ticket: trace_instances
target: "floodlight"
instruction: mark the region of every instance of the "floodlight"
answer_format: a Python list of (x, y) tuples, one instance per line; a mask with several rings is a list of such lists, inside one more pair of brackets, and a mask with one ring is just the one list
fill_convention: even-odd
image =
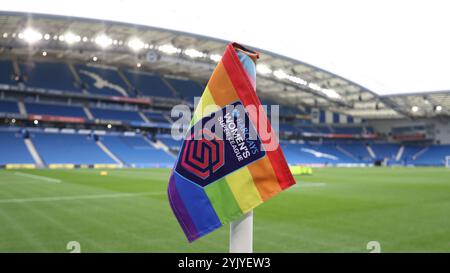
[(166, 53), (167, 54), (174, 54), (180, 52), (180, 49), (173, 46), (174, 45), (168, 44), (164, 44), (166, 45), (159, 46), (158, 49), (162, 52)]
[(222, 56), (219, 54), (211, 54), (209, 57), (212, 61), (217, 62), (219, 62), (221, 60)]
[(258, 64), (256, 67), (257, 72), (263, 75), (269, 74), (273, 72), (272, 71), (267, 65), (262, 64)]
[(128, 45), (132, 50), (137, 51), (138, 51), (145, 47), (143, 46), (145, 45), (144, 42), (137, 38), (134, 38), (128, 41)]
[(186, 49), (184, 52), (184, 54), (192, 58), (198, 58), (206, 56), (204, 55), (206, 54), (202, 52), (195, 49)]
[(112, 44), (112, 39), (109, 37), (103, 34), (98, 36), (95, 39), (95, 43), (99, 45), (100, 47), (104, 48)]
[(39, 32), (31, 28), (26, 28), (23, 33), (19, 33), (19, 38), (23, 39), (29, 43), (31, 44), (42, 39), (42, 34)]

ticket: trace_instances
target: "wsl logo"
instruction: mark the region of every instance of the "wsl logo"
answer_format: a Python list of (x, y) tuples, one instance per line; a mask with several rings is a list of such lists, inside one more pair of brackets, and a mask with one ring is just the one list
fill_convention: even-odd
[(176, 165), (175, 170), (179, 175), (201, 187), (205, 187), (212, 183), (237, 170), (265, 156), (265, 152), (262, 143), (245, 110), (239, 101), (227, 106), (233, 109), (232, 110), (224, 108), (204, 118), (191, 127), (188, 135), (182, 146), (180, 153), (180, 157)]
[(224, 141), (218, 138), (210, 131), (206, 129), (204, 129), (199, 132), (204, 136), (208, 136), (208, 138), (203, 138), (197, 141), (194, 135), (191, 135), (190, 139), (186, 140), (186, 144), (182, 152), (181, 163), (182, 167), (198, 177), (204, 180), (209, 177), (223, 166), (225, 161), (224, 146)]

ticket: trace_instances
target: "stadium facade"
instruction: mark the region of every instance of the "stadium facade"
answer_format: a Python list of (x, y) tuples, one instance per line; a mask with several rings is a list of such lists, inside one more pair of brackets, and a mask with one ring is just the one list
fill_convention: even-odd
[[(195, 97), (201, 96), (207, 80), (225, 48), (226, 42), (212, 38), (162, 29), (121, 23), (55, 16), (2, 12), (0, 18), (0, 165), (7, 168), (24, 167), (72, 168), (77, 167), (173, 167), (181, 142), (171, 137), (171, 127), (178, 117), (171, 117), (172, 106), (183, 104), (193, 110)], [(445, 165), (450, 155), (450, 91), (444, 91), (415, 94), (381, 96), (349, 80), (311, 65), (260, 49), (261, 57), (258, 67), (257, 91), (264, 105), (280, 105), (280, 142), (290, 165), (339, 166), (395, 165), (434, 166)]]

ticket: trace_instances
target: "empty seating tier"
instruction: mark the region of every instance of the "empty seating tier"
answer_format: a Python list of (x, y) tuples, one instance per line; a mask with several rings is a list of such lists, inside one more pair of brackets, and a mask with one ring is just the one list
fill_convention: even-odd
[(54, 104), (32, 103), (27, 103), (25, 104), (28, 114), (47, 115), (57, 116), (74, 117), (87, 118), (87, 117), (82, 107), (80, 106), (58, 105)]
[(25, 85), (31, 87), (64, 91), (71, 92), (76, 92), (80, 93), (81, 89), (77, 87), (76, 88), (75, 79), (68, 65), (64, 63), (36, 62), (32, 63), (20, 64), (21, 72), (25, 80)]
[(23, 136), (19, 133), (6, 131), (0, 131), (0, 165), (11, 164), (33, 164), (35, 163), (25, 144)]
[(137, 167), (168, 167), (173, 166), (175, 159), (164, 151), (160, 149), (157, 149), (145, 140), (142, 135), (132, 136), (106, 135), (101, 137), (102, 143), (116, 156), (123, 162), (128, 165), (131, 165)]
[(38, 132), (34, 132), (30, 134), (35, 147), (45, 164), (116, 164), (116, 162), (109, 157), (96, 143), (94, 139), (88, 135), (78, 134), (50, 133)]
[(88, 92), (94, 94), (98, 95), (115, 96), (128, 96), (127, 88), (126, 84), (120, 76), (117, 70), (115, 69), (104, 68), (91, 66), (81, 65), (77, 65), (76, 67), (80, 78)]
[(164, 82), (159, 76), (143, 72), (126, 70), (124, 73), (128, 80), (136, 89), (140, 95), (145, 96), (153, 96), (158, 97), (173, 98), (175, 94), (172, 91)]

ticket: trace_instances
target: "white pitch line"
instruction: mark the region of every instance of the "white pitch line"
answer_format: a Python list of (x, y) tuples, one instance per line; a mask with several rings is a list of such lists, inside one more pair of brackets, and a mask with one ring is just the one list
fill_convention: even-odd
[(62, 181), (58, 179), (46, 177), (44, 176), (35, 175), (19, 172), (15, 172), (14, 174), (18, 176), (26, 177), (29, 178), (37, 180), (40, 180), (52, 183), (61, 183)]
[(37, 202), (41, 202), (64, 201), (78, 200), (87, 199), (91, 199), (114, 198), (119, 198), (130, 197), (141, 196), (160, 195), (166, 192), (143, 192), (141, 193), (123, 193), (105, 194), (89, 195), (67, 196), (46, 197), (24, 198), (4, 199), (0, 199), (0, 203), (18, 203)]

